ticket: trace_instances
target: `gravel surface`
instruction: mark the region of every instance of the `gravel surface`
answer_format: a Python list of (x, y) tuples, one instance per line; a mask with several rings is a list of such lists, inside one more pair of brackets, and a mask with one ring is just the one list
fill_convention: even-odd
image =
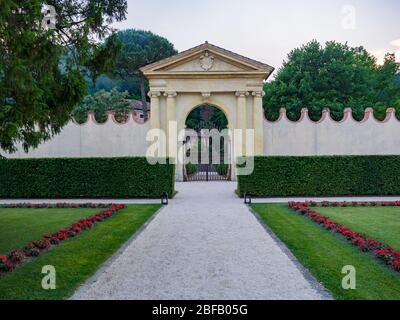
[(71, 299), (191, 299), (208, 300), (243, 299), (329, 299), (330, 297), (324, 290), (282, 247), (263, 227), (256, 218), (234, 193), (236, 183), (218, 182), (177, 183), (178, 196), (163, 208), (150, 224), (114, 258), (103, 266), (95, 276), (77, 290)]

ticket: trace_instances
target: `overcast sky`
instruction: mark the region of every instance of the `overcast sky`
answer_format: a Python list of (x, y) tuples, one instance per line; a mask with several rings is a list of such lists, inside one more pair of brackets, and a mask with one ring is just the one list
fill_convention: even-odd
[(279, 68), (290, 50), (314, 39), (323, 42), (330, 40), (347, 42), (352, 46), (362, 45), (381, 60), (386, 51), (395, 52), (400, 62), (400, 0), (394, 0), (264, 0), (128, 0), (128, 15), (126, 21), (114, 25), (117, 29), (137, 28), (151, 31), (169, 39), (178, 51), (183, 51), (206, 41)]

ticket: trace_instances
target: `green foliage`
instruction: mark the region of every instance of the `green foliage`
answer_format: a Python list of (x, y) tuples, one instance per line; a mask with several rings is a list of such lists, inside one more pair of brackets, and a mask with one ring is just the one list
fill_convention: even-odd
[(226, 176), (228, 175), (229, 165), (227, 164), (220, 164), (218, 165), (217, 165), (216, 169), (218, 174), (222, 176)]
[(127, 118), (130, 111), (133, 111), (130, 101), (128, 99), (128, 92), (120, 92), (116, 89), (112, 89), (112, 90), (108, 92), (103, 90), (97, 92), (93, 95), (87, 96), (75, 109), (73, 114), (75, 118), (78, 123), (82, 123), (86, 122), (88, 112), (91, 111), (95, 113), (96, 120), (100, 123), (107, 121), (107, 112), (111, 111), (115, 112), (115, 116), (116, 120), (120, 122), (124, 122)]
[[(113, 52), (118, 46), (115, 41), (110, 41), (105, 47), (97, 42), (110, 32), (109, 24), (125, 19), (127, 0), (104, 1), (90, 0), (75, 1), (65, 0), (2, 0), (0, 14), (0, 148), (10, 152), (16, 151), (16, 144), (21, 142), (26, 151), (57, 134), (70, 119), (70, 114), (74, 106), (82, 100), (86, 91), (85, 75), (89, 69), (97, 74), (110, 65), (108, 58), (112, 58)], [(43, 17), (41, 11), (45, 3), (54, 6), (57, 14), (55, 29), (46, 30), (41, 24)]]
[(242, 196), (247, 192), (251, 192), (254, 196), (263, 197), (298, 196), (363, 196), (372, 195), (387, 196), (400, 194), (400, 156), (330, 156), (296, 157), (254, 157), (254, 170), (252, 174), (247, 176), (238, 176), (238, 193)]
[(159, 198), (163, 192), (167, 192), (171, 197), (174, 193), (175, 169), (174, 164), (162, 164), (150, 165), (145, 157), (126, 157), (122, 158), (74, 158), (66, 159), (62, 158), (52, 159), (0, 159), (0, 198)]
[(377, 118), (384, 119), (388, 107), (399, 107), (400, 93), (400, 82), (395, 80), (399, 75), (399, 64), (395, 62), (395, 55), (388, 54), (383, 65), (378, 65), (375, 57), (371, 55), (362, 47), (351, 48), (346, 44), (341, 44), (334, 41), (326, 43), (325, 48), (315, 40), (290, 52), (287, 60), (277, 74), (275, 80), (265, 85), (264, 109), (268, 119), (275, 120), (279, 117), (279, 108), (286, 108), (288, 116), (291, 120), (297, 120), (300, 116), (301, 109), (308, 107), (311, 120), (319, 120), (323, 109), (330, 108), (333, 119), (340, 120), (343, 116), (343, 110), (347, 107), (351, 107), (355, 119), (359, 120), (363, 119), (365, 107), (373, 107)]
[(202, 129), (216, 129), (220, 131), (228, 127), (228, 121), (223, 111), (218, 108), (211, 105), (205, 104), (207, 105), (200, 106), (191, 111), (186, 120), (186, 128), (191, 129), (198, 131)]
[[(140, 80), (140, 85), (141, 99), (144, 105), (147, 98), (146, 90), (145, 89), (146, 81), (140, 70), (140, 68), (168, 57), (175, 55), (177, 52), (168, 40), (149, 31), (130, 29), (127, 30), (116, 32), (116, 37), (122, 44), (122, 49), (117, 58), (114, 67), (109, 72), (111, 76), (126, 80)], [(147, 110), (144, 110), (145, 119), (147, 119)]]
[(197, 165), (195, 165), (190, 162), (187, 164), (186, 165), (186, 173), (188, 177), (195, 176), (193, 175), (197, 174), (198, 169), (197, 171)]
[(147, 65), (176, 54), (177, 52), (172, 44), (166, 39), (149, 31), (130, 29), (127, 30), (116, 32), (116, 37), (122, 44), (122, 49), (117, 58), (117, 61), (115, 67), (111, 72), (114, 76), (117, 76), (123, 79), (130, 79), (140, 77), (140, 68)]
[(137, 100), (141, 100), (140, 91), (140, 84), (138, 80), (131, 80), (127, 81), (120, 79), (112, 79), (105, 75), (101, 75), (96, 79), (96, 83), (93, 85), (92, 81), (87, 77), (88, 93), (90, 95), (92, 95), (98, 91), (102, 90), (109, 91), (115, 89), (122, 92), (128, 91), (130, 98)]

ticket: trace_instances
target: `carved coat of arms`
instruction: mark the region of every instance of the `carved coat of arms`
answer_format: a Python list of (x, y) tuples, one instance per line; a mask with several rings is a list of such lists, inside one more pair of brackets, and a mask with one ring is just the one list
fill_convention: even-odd
[(205, 54), (200, 57), (200, 65), (203, 70), (208, 71), (213, 67), (214, 62), (214, 58), (212, 55), (211, 56), (207, 50), (205, 53)]

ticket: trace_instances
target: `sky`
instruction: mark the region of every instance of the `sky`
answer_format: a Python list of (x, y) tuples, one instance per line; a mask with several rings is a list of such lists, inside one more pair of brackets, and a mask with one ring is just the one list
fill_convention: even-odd
[(291, 50), (315, 39), (323, 43), (334, 40), (354, 46), (363, 46), (381, 61), (386, 52), (396, 53), (396, 58), (400, 63), (400, 0), (394, 0), (248, 0), (128, 0), (128, 13), (126, 21), (112, 25), (121, 30), (131, 28), (149, 30), (168, 39), (179, 52), (208, 41), (216, 45), (270, 65), (278, 69), (282, 64)]

